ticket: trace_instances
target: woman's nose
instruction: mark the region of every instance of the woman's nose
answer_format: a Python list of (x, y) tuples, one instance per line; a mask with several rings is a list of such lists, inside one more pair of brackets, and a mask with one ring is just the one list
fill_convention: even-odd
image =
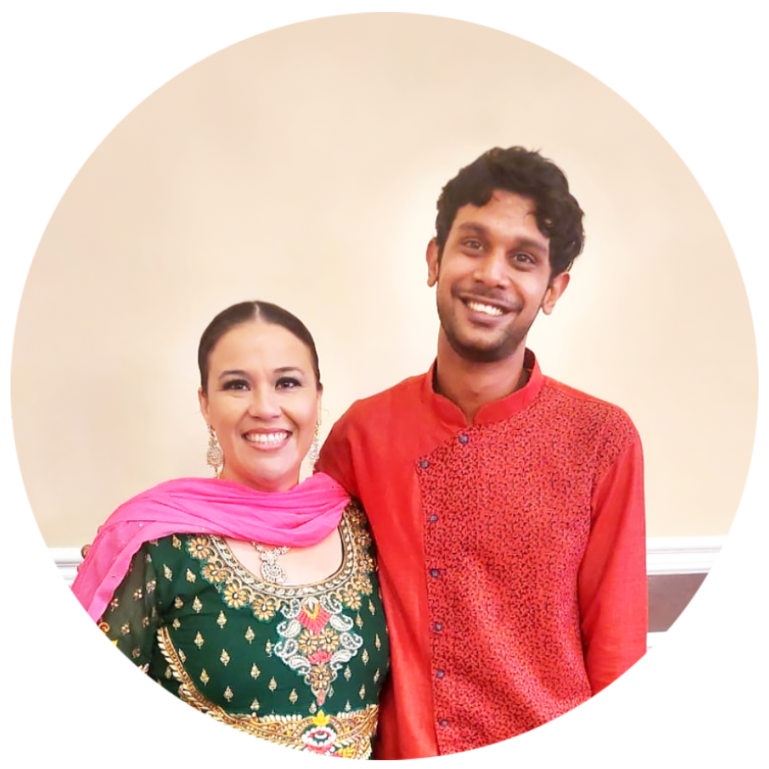
[(260, 387), (252, 390), (248, 411), (249, 415), (264, 419), (273, 418), (280, 415), (281, 412), (276, 394), (273, 388), (269, 387)]

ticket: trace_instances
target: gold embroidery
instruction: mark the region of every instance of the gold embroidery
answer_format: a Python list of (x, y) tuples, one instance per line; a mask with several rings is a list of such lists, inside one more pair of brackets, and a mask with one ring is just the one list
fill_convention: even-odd
[(153, 579), (149, 581), (148, 581), (145, 586), (147, 596), (154, 592), (155, 588), (156, 588), (157, 582), (157, 581)]
[(200, 677), (201, 682), (205, 685), (209, 682), (210, 678), (210, 677), (205, 669), (204, 668), (201, 672)]
[(141, 624), (144, 629), (148, 628), (150, 624), (150, 618), (146, 616), (141, 619)]
[(169, 679), (173, 678), (173, 673), (170, 666), (167, 666), (165, 672), (164, 671), (165, 678), (171, 680)]
[(141, 655), (141, 651), (140, 647), (134, 647), (134, 648), (131, 653), (132, 658), (134, 659), (138, 659)]
[(122, 635), (126, 635), (130, 633), (130, 623), (125, 623), (120, 627), (120, 631)]
[(369, 599), (368, 606), (369, 612), (373, 615), (377, 614), (376, 613), (376, 609), (372, 601), (370, 600)]
[(119, 608), (120, 604), (119, 598), (115, 597), (110, 601), (109, 605), (110, 609), (115, 610)]
[(143, 597), (143, 592), (141, 587), (135, 589), (133, 593), (133, 597), (134, 601), (138, 601), (142, 599)]
[(198, 631), (196, 635), (194, 640), (194, 644), (200, 649), (204, 644), (204, 639), (200, 631)]
[(227, 619), (223, 611), (220, 611), (219, 615), (216, 622), (219, 626), (219, 627), (223, 629), (227, 623)]
[(359, 613), (356, 616), (355, 623), (358, 628), (362, 628), (364, 623)]
[(230, 656), (226, 650), (222, 650), (220, 657), (220, 660), (222, 664), (226, 667), (231, 659)]
[(163, 575), (168, 581), (172, 580), (173, 576), (172, 570), (165, 564), (163, 566)]
[(364, 649), (361, 656), (362, 662), (363, 660), (364, 665), (368, 664), (369, 659), (369, 655), (366, 649)]
[(254, 640), (255, 636), (253, 629), (249, 626), (246, 631), (245, 635), (245, 639), (247, 640), (250, 645), (253, 640)]
[(184, 603), (181, 597), (177, 596), (174, 600), (174, 608), (179, 609), (183, 607)]
[(192, 607), (195, 612), (199, 614), (203, 607), (203, 605), (198, 596), (196, 595), (193, 602)]
[(375, 645), (377, 649), (377, 650), (381, 649), (381, 640), (377, 633), (375, 636)]
[(196, 580), (196, 577), (194, 573), (188, 568), (186, 571), (186, 579), (188, 583), (194, 584)]
[(268, 657), (272, 657), (273, 651), (273, 644), (268, 640), (265, 645), (265, 651)]
[(172, 535), (172, 544), (175, 549), (181, 549), (182, 545), (181, 541), (176, 535)]
[(360, 594), (368, 595), (373, 591), (368, 574), (375, 569), (375, 562), (365, 551), (371, 541), (365, 527), (365, 517), (357, 504), (352, 503), (346, 508), (340, 527), (343, 554), (342, 563), (337, 572), (322, 581), (308, 585), (279, 585), (262, 581), (242, 566), (223, 538), (215, 536), (198, 536), (188, 542), (187, 549), (193, 557), (205, 562), (201, 569), (202, 576), (222, 592), (225, 604), (232, 608), (240, 608), (250, 605), (255, 617), (262, 621), (271, 620), (285, 603), (294, 599), (333, 594), (349, 608), (357, 611), (361, 605)]
[(292, 689), (291, 693), (290, 693), (288, 698), (291, 703), (294, 704), (296, 703), (298, 699), (298, 695), (295, 689)]
[[(322, 736), (333, 736), (333, 744), (327, 745), (327, 750), (333, 754), (356, 759), (367, 759), (371, 753), (371, 740), (376, 728), (378, 710), (376, 705), (368, 705), (364, 709), (327, 716), (320, 710), (316, 716), (308, 718), (300, 715), (288, 716), (273, 715), (260, 717), (256, 715), (230, 714), (207, 700), (197, 689), (186, 671), (180, 663), (180, 658), (171, 641), (166, 627), (158, 631), (159, 648), (171, 667), (175, 678), (179, 683), (179, 696), (182, 700), (219, 721), (251, 735), (297, 750), (304, 750), (318, 734), (317, 730), (323, 728)], [(259, 710), (260, 704), (255, 698), (250, 707), (254, 713)], [(315, 746), (312, 752), (319, 752)]]
[(181, 623), (178, 618), (175, 618), (172, 623), (173, 628), (177, 630), (181, 627)]
[(352, 678), (352, 673), (349, 667), (350, 666), (346, 666), (343, 674), (346, 680), (348, 681)]
[(228, 686), (225, 690), (224, 694), (223, 695), (228, 702), (230, 702), (234, 696), (234, 695), (230, 687)]
[(373, 677), (374, 684), (375, 683), (377, 683), (379, 681), (380, 677), (380, 671), (381, 670), (377, 669)]
[(365, 685), (362, 685), (359, 691), (359, 696), (362, 700), (365, 696), (365, 691), (366, 693)]
[(257, 666), (256, 664), (253, 664), (251, 668), (250, 674), (252, 678), (257, 679), (259, 676), (261, 672)]
[(273, 692), (277, 689), (277, 683), (275, 678), (273, 676), (270, 681), (268, 685), (269, 690)]

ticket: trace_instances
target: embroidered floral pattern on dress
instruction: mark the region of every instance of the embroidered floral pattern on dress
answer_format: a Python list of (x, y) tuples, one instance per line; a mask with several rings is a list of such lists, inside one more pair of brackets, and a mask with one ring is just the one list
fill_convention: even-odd
[(274, 651), (289, 667), (304, 677), (305, 684), (309, 685), (319, 707), (324, 704), (330, 688), (337, 675), (338, 670), (354, 656), (363, 644), (363, 639), (353, 631), (353, 621), (341, 613), (343, 604), (332, 595), (313, 597), (300, 601), (296, 599), (281, 610), (287, 621), (278, 624), (278, 633), (283, 640), (276, 644)]
[(371, 575), (375, 568), (375, 561), (366, 551), (371, 541), (359, 509), (348, 509), (340, 527), (343, 549), (342, 565), (334, 575), (314, 585), (284, 586), (262, 581), (239, 563), (223, 538), (212, 536), (196, 536), (188, 540), (187, 551), (194, 558), (201, 560), (201, 576), (217, 588), (226, 606), (235, 609), (249, 608), (258, 621), (267, 622), (280, 614), (285, 618), (276, 628), (281, 640), (270, 649), (309, 686), (319, 708), (324, 704), (340, 669), (355, 656), (363, 644), (363, 639), (354, 629), (354, 621), (343, 613), (344, 607), (358, 612), (362, 605), (362, 596), (372, 595)]

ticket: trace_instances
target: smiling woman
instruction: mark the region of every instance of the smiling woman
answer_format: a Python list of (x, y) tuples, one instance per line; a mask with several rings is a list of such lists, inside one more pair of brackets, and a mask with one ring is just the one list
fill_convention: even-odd
[(275, 305), (248, 301), (232, 307), (217, 316), (203, 335), (200, 348), (201, 387), (199, 393), (201, 410), (226, 459), (219, 476), (265, 491), (284, 491), (298, 483), (300, 463), (310, 449), (319, 426), (322, 387), (314, 341), (302, 323)]
[(322, 390), (317, 353), (311, 334), (297, 318), (274, 304), (244, 301), (218, 314), (203, 334), (199, 347), (200, 405), (210, 431), (209, 463), (216, 468), (214, 479), (188, 478), (166, 482), (124, 503), (101, 528), (72, 587), (77, 597), (108, 637), (145, 672), (190, 705), (245, 732), (296, 749), (345, 757), (368, 758), (376, 727), (379, 693), (389, 666), (389, 647), (368, 529), (363, 512), (331, 478), (320, 472), (299, 484), (300, 467), (316, 432)]

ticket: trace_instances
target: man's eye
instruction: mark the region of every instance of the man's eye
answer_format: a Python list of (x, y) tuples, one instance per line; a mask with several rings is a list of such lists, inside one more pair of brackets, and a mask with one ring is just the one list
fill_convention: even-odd
[(514, 255), (514, 261), (521, 263), (532, 263), (533, 261), (532, 257), (526, 253), (522, 252)]
[(463, 242), (465, 247), (471, 250), (479, 250), (482, 248), (482, 244), (476, 240), (467, 240)]
[(277, 388), (282, 389), (292, 389), (301, 386), (300, 382), (297, 378), (291, 377), (281, 377), (276, 384)]

